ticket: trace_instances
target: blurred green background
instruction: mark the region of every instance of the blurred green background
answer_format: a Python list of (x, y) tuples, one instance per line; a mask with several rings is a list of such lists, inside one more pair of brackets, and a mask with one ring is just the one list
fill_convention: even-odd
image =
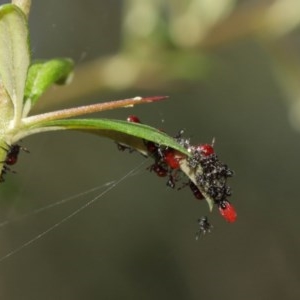
[[(151, 162), (146, 162), (137, 172), (83, 211), (40, 239), (0, 263), (0, 299), (224, 299), (229, 300), (300, 299), (299, 180), (299, 80), (300, 10), (298, 1), (235, 1), (231, 0), (157, 1), (52, 0), (48, 1), (33, 1), (30, 19), (32, 58), (72, 57), (78, 66), (71, 86), (51, 89), (37, 109), (38, 112), (100, 101), (126, 98), (138, 95), (169, 95), (170, 99), (164, 102), (99, 114), (97, 116), (125, 119), (129, 113), (138, 115), (144, 123), (158, 127), (173, 135), (183, 128), (193, 143), (216, 141), (215, 148), (220, 158), (236, 171), (236, 176), (229, 181), (234, 193), (231, 199), (238, 212), (238, 222), (227, 224), (216, 210), (210, 215), (206, 204), (195, 200), (188, 188), (177, 192), (167, 188), (165, 182), (147, 170)], [(120, 152), (112, 141), (70, 131), (33, 136), (23, 141), (22, 145), (30, 150), (30, 154), (21, 153), (18, 164), (14, 168), (16, 175), (8, 174), (5, 183), (1, 184), (0, 195), (0, 259), (55, 224), (100, 193), (94, 192), (60, 206), (26, 218), (21, 218), (34, 210), (120, 178), (145, 160), (140, 155)], [(208, 214), (214, 226), (213, 232), (198, 241), (194, 239), (198, 217)], [(6, 220), (22, 217), (17, 221), (5, 225)]]

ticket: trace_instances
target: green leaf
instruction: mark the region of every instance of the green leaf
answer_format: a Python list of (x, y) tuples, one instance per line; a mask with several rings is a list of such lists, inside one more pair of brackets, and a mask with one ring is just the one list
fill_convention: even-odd
[(35, 62), (30, 66), (26, 83), (24, 101), (31, 100), (31, 107), (36, 103), (40, 96), (44, 93), (46, 89), (54, 83), (59, 84), (65, 84), (69, 76), (73, 69), (73, 62), (71, 59), (63, 58), (51, 59), (53, 60), (44, 61), (40, 60)]
[(110, 138), (118, 142), (123, 143), (142, 152), (147, 152), (144, 140), (151, 141), (158, 144), (170, 147), (188, 156), (190, 155), (186, 149), (175, 141), (176, 140), (163, 132), (155, 128), (142, 124), (136, 123), (132, 123), (125, 121), (106, 119), (72, 119), (68, 120), (55, 120), (37, 124), (39, 128), (33, 127), (27, 129), (27, 133), (30, 134), (40, 131), (62, 130), (76, 130), (94, 133), (103, 136)]
[[(74, 130), (91, 133), (110, 138), (119, 143), (124, 144), (148, 156), (149, 154), (145, 141), (149, 141), (172, 148), (184, 154), (188, 157), (192, 155), (172, 137), (157, 129), (143, 124), (117, 120), (105, 119), (65, 119), (61, 120), (54, 120), (41, 122), (24, 128), (23, 134), (17, 138), (22, 138), (29, 135), (41, 132), (60, 130)], [(187, 159), (183, 158), (180, 164), (180, 168), (186, 175), (191, 180), (197, 185), (196, 174), (195, 169), (191, 169), (188, 163)], [(201, 186), (198, 187), (204, 196), (209, 206), (210, 210), (212, 210), (214, 203), (213, 199), (209, 196)]]
[(16, 123), (20, 119), (23, 105), (23, 99), (25, 84), (28, 68), (30, 61), (29, 36), (26, 16), (24, 14), (17, 6), (11, 4), (8, 4), (0, 6), (0, 76), (1, 84), (6, 91), (14, 106), (14, 119)]

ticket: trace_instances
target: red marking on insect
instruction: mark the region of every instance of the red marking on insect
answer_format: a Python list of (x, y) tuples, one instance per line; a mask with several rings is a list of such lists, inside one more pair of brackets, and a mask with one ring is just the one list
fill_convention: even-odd
[(200, 200), (204, 199), (204, 196), (203, 195), (196, 185), (191, 181), (190, 180), (188, 184), (191, 190), (195, 197), (196, 198)]
[(205, 156), (209, 156), (213, 154), (214, 154), (214, 149), (212, 145), (210, 144), (201, 144), (197, 146), (196, 149), (198, 151), (203, 155)]
[(231, 223), (235, 222), (237, 218), (237, 214), (234, 208), (230, 202), (226, 200), (219, 202), (218, 206), (220, 213), (225, 219), (227, 221), (230, 223)]
[(7, 151), (5, 160), (0, 163), (4, 164), (2, 171), (0, 175), (0, 182), (3, 182), (4, 180), (4, 175), (9, 171), (16, 173), (8, 167), (17, 163), (19, 153), (21, 149), (26, 152), (30, 152), (25, 148), (24, 148), (17, 144), (13, 144), (15, 145), (7, 145), (8, 147), (8, 149), (7, 149), (3, 147), (1, 148)]
[(17, 161), (18, 157), (21, 147), (20, 145), (16, 144), (10, 146), (7, 152), (7, 155), (5, 160), (5, 164), (10, 165), (14, 165)]
[(172, 169), (178, 169), (180, 166), (180, 161), (182, 158), (182, 156), (177, 152), (176, 152), (172, 149), (168, 149), (163, 152), (163, 158), (165, 163)]
[(1, 147), (6, 151), (7, 151), (6, 157), (4, 161), (1, 162), (5, 164), (6, 165), (12, 165), (16, 164), (20, 150), (22, 150), (28, 153), (29, 153), (29, 150), (17, 144), (13, 144), (15, 145), (8, 145), (7, 144), (8, 148)]
[(141, 123), (140, 119), (136, 116), (135, 115), (131, 115), (127, 117), (127, 121), (130, 122), (137, 123)]

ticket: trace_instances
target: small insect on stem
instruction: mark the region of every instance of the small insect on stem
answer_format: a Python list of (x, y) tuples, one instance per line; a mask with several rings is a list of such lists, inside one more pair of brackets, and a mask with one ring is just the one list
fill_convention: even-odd
[(16, 144), (17, 145), (11, 145), (8, 150), (7, 153), (6, 158), (4, 162), (8, 165), (14, 165), (17, 161), (19, 153), (21, 148), (20, 146)]
[[(2, 171), (0, 175), (0, 182), (3, 182), (4, 180), (4, 175), (9, 171), (11, 171), (12, 170), (8, 167), (17, 163), (18, 157), (20, 150), (22, 150), (28, 153), (29, 153), (29, 150), (27, 148), (21, 147), (21, 146), (17, 144), (12, 144), (14, 145), (7, 145), (8, 147), (8, 149), (1, 147), (3, 149), (7, 152), (5, 160), (0, 163), (3, 163), (4, 165)], [(13, 173), (15, 172), (13, 171), (12, 171)]]

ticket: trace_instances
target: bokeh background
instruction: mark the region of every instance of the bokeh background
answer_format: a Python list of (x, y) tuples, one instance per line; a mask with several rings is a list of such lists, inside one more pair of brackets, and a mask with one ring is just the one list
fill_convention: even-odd
[[(165, 182), (146, 169), (151, 163), (139, 155), (120, 152), (112, 141), (75, 132), (51, 133), (31, 137), (21, 142), (31, 153), (22, 152), (14, 169), (18, 174), (8, 174), (0, 190), (0, 259), (34, 238), (100, 194), (102, 190), (91, 192), (59, 206), (36, 213), (38, 209), (120, 178), (138, 166), (137, 171), (94, 203), (38, 240), (0, 262), (0, 299), (186, 299), (250, 299), (300, 299), (299, 180), (299, 127), (300, 37), (299, 33), (300, 5), (297, 0), (247, 1), (222, 0), (148, 1), (144, 0), (102, 1), (53, 0), (49, 1), (33, 1), (30, 19), (32, 58), (72, 57), (77, 65), (72, 85), (50, 89), (33, 113), (108, 100), (119, 99), (140, 95), (170, 95), (166, 102), (99, 114), (95, 116), (125, 119), (130, 114), (136, 114), (146, 123), (163, 129), (172, 136), (182, 128), (194, 143), (216, 141), (215, 148), (220, 158), (237, 172), (231, 183), (234, 193), (231, 199), (238, 212), (238, 221), (233, 224), (226, 223), (215, 210), (211, 215), (205, 202), (196, 201), (188, 188), (178, 191), (167, 189)], [(213, 232), (196, 242), (197, 218), (208, 214), (214, 226)]]

